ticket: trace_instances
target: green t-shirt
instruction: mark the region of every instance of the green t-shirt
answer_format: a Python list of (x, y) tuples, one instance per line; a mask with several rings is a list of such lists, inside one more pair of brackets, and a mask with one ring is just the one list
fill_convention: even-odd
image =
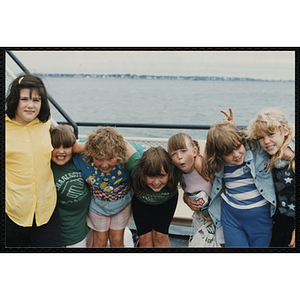
[(51, 161), (51, 165), (54, 177), (57, 193), (57, 203), (59, 212), (61, 228), (62, 245), (65, 246), (76, 244), (84, 239), (89, 231), (89, 228), (86, 223), (87, 214), (91, 197), (89, 187), (85, 182), (80, 171), (75, 166), (72, 159), (65, 165), (59, 166)]
[[(144, 203), (152, 205), (156, 205), (161, 204), (167, 201), (171, 198), (176, 194), (177, 190), (172, 193), (168, 192), (165, 186), (161, 191), (157, 192), (155, 192), (150, 188), (149, 188), (141, 195), (135, 194), (138, 200), (139, 200)], [(131, 176), (133, 179), (136, 175), (138, 169), (139, 161), (141, 157), (138, 152), (135, 152), (129, 159), (124, 167), (129, 170), (131, 174)], [(135, 190), (135, 185), (134, 188)]]

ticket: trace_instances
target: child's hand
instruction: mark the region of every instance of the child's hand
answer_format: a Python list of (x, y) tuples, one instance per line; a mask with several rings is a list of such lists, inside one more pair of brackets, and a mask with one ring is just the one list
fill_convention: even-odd
[(288, 146), (284, 151), (282, 157), (283, 160), (291, 161), (294, 157), (294, 153)]
[(292, 238), (290, 244), (288, 246), (292, 248), (295, 248), (295, 228), (294, 231), (292, 233)]
[(226, 111), (222, 110), (220, 111), (226, 116), (223, 120), (223, 122), (228, 123), (236, 127), (236, 124), (233, 116), (233, 112), (231, 108), (229, 108), (229, 115)]
[(191, 199), (190, 199), (188, 195), (185, 194), (183, 197), (184, 201), (189, 207), (192, 211), (196, 211), (200, 210), (199, 206)]
[(207, 221), (212, 221), (212, 219), (210, 215), (206, 216), (203, 215), (203, 218)]
[(75, 153), (81, 153), (85, 150), (86, 142), (78, 142), (76, 141), (73, 146), (72, 148), (72, 152)]

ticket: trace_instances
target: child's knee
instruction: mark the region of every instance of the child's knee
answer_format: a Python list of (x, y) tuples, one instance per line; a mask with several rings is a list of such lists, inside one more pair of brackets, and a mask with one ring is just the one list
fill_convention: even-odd
[(93, 247), (99, 247), (103, 248), (107, 246), (108, 240), (108, 232), (100, 232), (94, 231), (93, 234)]
[(109, 233), (110, 247), (113, 248), (119, 248), (124, 247), (124, 229), (122, 230), (110, 230)]
[(168, 244), (169, 240), (168, 236), (169, 235), (165, 234), (155, 231), (153, 231), (153, 235), (154, 245), (157, 246), (164, 245)]

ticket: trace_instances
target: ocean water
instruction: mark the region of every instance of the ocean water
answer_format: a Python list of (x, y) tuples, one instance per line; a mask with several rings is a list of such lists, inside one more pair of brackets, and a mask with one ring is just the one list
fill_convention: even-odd
[[(290, 122), (294, 123), (295, 117), (295, 82), (241, 81), (207, 81), (147, 79), (95, 78), (42, 77), (48, 91), (75, 122), (141, 123), (154, 124), (174, 124), (211, 125), (215, 122), (223, 120), (223, 115), (219, 110), (232, 108), (237, 125), (247, 126), (249, 122), (261, 109), (273, 107), (282, 110)], [(173, 134), (180, 131), (186, 132), (196, 139), (205, 139), (207, 130), (152, 129), (136, 128), (131, 129), (125, 128), (117, 128), (126, 137), (130, 136), (149, 137), (161, 137), (168, 138)], [(64, 121), (63, 117), (52, 106), (51, 113), (56, 121)], [(79, 128), (79, 134), (87, 134), (96, 128), (86, 127), (88, 128)]]

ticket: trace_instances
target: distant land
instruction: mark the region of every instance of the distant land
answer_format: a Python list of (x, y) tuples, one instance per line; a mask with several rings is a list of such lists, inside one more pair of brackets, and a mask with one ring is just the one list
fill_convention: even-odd
[(278, 80), (256, 79), (252, 78), (234, 77), (227, 77), (205, 76), (169, 76), (147, 75), (125, 74), (69, 74), (47, 73), (34, 73), (34, 75), (41, 77), (58, 77), (91, 78), (110, 78), (133, 79), (139, 79), (162, 80), (186, 80), (217, 81), (270, 81), (275, 82), (273, 81), (280, 82), (294, 82), (294, 80)]

